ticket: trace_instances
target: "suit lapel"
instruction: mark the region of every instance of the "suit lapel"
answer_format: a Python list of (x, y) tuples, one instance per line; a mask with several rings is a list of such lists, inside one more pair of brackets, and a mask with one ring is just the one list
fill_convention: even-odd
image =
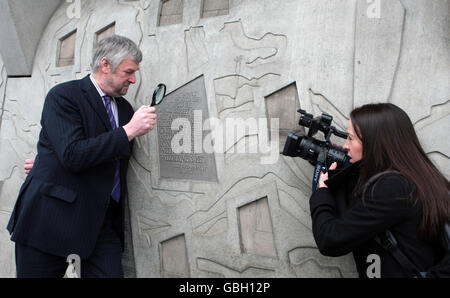
[[(112, 128), (104, 105), (101, 97), (97, 90), (91, 81), (89, 75), (81, 80), (81, 88), (85, 93), (87, 99), (89, 103), (100, 118), (105, 126), (106, 130), (111, 130)], [(119, 118), (120, 120), (120, 115)]]
[(119, 127), (126, 125), (128, 123), (129, 119), (128, 119), (129, 117), (127, 113), (127, 110), (125, 106), (125, 99), (123, 98), (115, 98), (116, 102), (118, 111), (119, 123)]

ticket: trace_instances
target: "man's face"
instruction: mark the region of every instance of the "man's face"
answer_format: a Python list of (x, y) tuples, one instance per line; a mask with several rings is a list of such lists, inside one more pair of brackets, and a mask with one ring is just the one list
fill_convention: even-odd
[(135, 73), (139, 70), (139, 65), (130, 57), (124, 59), (124, 61), (116, 68), (114, 72), (109, 72), (106, 79), (105, 84), (109, 90), (108, 95), (115, 97), (124, 96), (127, 92), (130, 85), (136, 83), (136, 77)]

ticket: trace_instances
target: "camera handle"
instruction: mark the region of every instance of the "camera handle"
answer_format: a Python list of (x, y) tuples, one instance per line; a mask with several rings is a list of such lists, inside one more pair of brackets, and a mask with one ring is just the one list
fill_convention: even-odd
[(343, 131), (338, 130), (335, 126), (331, 126), (328, 131), (326, 135), (325, 136), (326, 142), (330, 143), (330, 138), (333, 133), (335, 135), (342, 138), (347, 139), (348, 135), (348, 133)]
[(315, 192), (317, 188), (319, 178), (322, 171), (327, 171), (327, 169), (325, 165), (326, 158), (328, 153), (326, 149), (324, 149), (319, 153), (318, 157), (313, 176), (312, 188), (312, 192)]

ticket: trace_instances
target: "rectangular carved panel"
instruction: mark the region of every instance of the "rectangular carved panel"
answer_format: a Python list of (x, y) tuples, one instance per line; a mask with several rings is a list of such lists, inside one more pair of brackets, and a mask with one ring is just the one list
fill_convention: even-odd
[(161, 4), (161, 10), (159, 18), (159, 26), (163, 26), (175, 24), (182, 23), (183, 17), (183, 0), (163, 0)]
[[(299, 108), (299, 100), (297, 90), (296, 83), (293, 83), (273, 93), (265, 98), (266, 103), (267, 115), (268, 119), (275, 118), (279, 118), (280, 136), (287, 136), (288, 132), (292, 131), (294, 129), (299, 129), (298, 122), (300, 115), (297, 111)], [(270, 120), (269, 123), (270, 126)]]
[(272, 219), (271, 221), (269, 206), (267, 197), (265, 197), (239, 208), (240, 233), (242, 248), (245, 253), (254, 254), (264, 256), (276, 257), (276, 253), (272, 225)]
[(203, 4), (202, 15), (203, 18), (212, 17), (229, 14), (229, 0), (203, 0)]
[(115, 23), (113, 23), (104, 28), (96, 33), (96, 44), (101, 41), (101, 40), (114, 35), (115, 33)]
[(62, 67), (67, 66), (74, 65), (75, 52), (76, 40), (76, 31), (75, 31), (71, 33), (62, 38), (59, 43), (59, 53), (57, 61), (57, 67)]
[(190, 277), (189, 271), (189, 267), (188, 263), (185, 239), (184, 235), (181, 235), (174, 238), (165, 241), (161, 243), (162, 269), (162, 277), (167, 278), (186, 278)]
[[(183, 86), (167, 95), (162, 104), (158, 106), (158, 122), (157, 126), (159, 150), (160, 172), (160, 177), (165, 178), (210, 181), (217, 181), (217, 174), (214, 153), (208, 153), (203, 150), (203, 141), (210, 132), (209, 130), (202, 130), (203, 123), (209, 116), (204, 77), (201, 76), (196, 79)], [(183, 151), (178, 151), (181, 147), (185, 147)], [(172, 124), (176, 129), (172, 131)]]

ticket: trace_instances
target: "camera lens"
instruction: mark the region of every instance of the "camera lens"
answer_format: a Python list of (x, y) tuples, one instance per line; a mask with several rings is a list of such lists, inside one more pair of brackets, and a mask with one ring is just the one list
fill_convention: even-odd
[(321, 142), (316, 140), (310, 137), (306, 137), (301, 140), (299, 148), (300, 148), (300, 157), (308, 161), (312, 164), (314, 164), (317, 160), (319, 152), (320, 154), (321, 148)]
[(327, 161), (328, 164), (330, 164), (334, 162), (337, 162), (338, 166), (344, 166), (348, 158), (347, 152), (344, 150), (339, 148), (333, 147), (331, 147), (328, 152)]

